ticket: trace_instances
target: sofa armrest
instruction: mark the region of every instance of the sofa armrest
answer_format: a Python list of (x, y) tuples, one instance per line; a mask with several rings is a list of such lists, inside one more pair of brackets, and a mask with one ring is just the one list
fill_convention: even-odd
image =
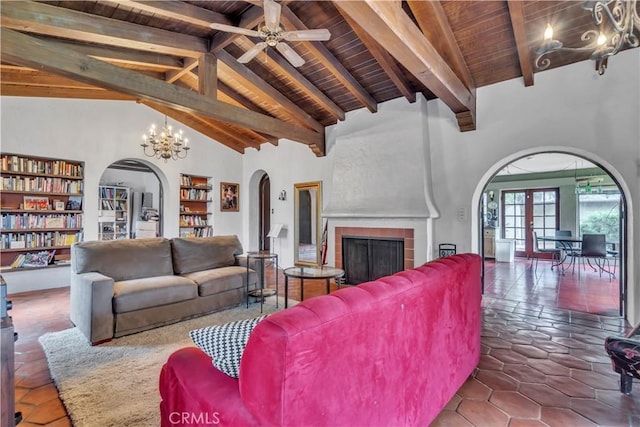
[[(249, 259), (249, 269), (256, 273), (257, 281), (258, 284), (263, 283), (262, 276), (264, 272), (261, 267), (261, 261), (256, 259)], [(235, 265), (247, 268), (247, 257), (243, 255), (235, 255)], [(254, 285), (254, 283), (250, 283), (250, 285)], [(266, 284), (266, 280), (264, 283)]]
[(114, 316), (113, 312), (114, 280), (111, 278), (96, 272), (89, 272), (80, 274), (72, 273), (70, 289), (70, 314), (71, 320), (93, 345), (112, 339), (114, 334)]

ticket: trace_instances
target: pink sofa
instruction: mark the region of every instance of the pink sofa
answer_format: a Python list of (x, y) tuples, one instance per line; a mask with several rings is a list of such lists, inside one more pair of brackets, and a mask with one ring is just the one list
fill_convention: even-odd
[(417, 268), (305, 301), (295, 306), (268, 316), (252, 331), (241, 361), (239, 380), (228, 377), (212, 366), (211, 359), (197, 348), (184, 348), (171, 355), (162, 369), (160, 380), (162, 426), (196, 425), (251, 426), (372, 426), (429, 425), (478, 365), (480, 354), (481, 308), (480, 257), (473, 254), (460, 254), (430, 262)]

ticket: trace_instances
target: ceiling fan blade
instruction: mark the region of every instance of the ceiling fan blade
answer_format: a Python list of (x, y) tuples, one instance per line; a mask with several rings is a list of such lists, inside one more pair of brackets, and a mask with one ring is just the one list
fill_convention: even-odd
[(240, 34), (253, 37), (259, 37), (258, 31), (253, 30), (244, 28), (236, 27), (228, 25), (216, 23), (210, 23), (210, 27), (214, 29), (227, 32)]
[(330, 39), (331, 35), (328, 29), (311, 29), (310, 30), (284, 31), (282, 34), (284, 39), (288, 41), (325, 41)]
[(281, 5), (273, 0), (264, 0), (263, 7), (264, 8), (265, 24), (268, 30), (273, 31), (278, 31), (280, 28), (280, 21)]
[(240, 63), (247, 63), (253, 59), (257, 54), (267, 46), (267, 42), (260, 42), (247, 51), (241, 56), (236, 60)]
[(284, 43), (277, 43), (276, 48), (294, 67), (298, 67), (302, 66), (305, 62), (305, 60), (289, 46)]

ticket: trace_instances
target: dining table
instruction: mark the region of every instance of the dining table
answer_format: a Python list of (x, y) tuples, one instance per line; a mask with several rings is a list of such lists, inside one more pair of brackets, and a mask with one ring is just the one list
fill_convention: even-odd
[[(545, 242), (552, 242), (559, 243), (560, 247), (555, 246), (563, 251), (559, 262), (553, 265), (560, 267), (562, 275), (570, 268), (574, 266), (576, 257), (580, 256), (582, 240), (583, 239), (569, 236), (539, 236), (538, 240)], [(618, 242), (607, 241), (606, 243), (607, 247), (611, 247), (613, 251), (617, 249)], [(597, 264), (600, 269), (613, 277), (614, 277), (612, 272), (604, 269), (602, 265)], [(587, 262), (594, 271), (598, 271), (591, 263), (587, 257)], [(564, 264), (567, 258), (571, 259), (565, 269)]]

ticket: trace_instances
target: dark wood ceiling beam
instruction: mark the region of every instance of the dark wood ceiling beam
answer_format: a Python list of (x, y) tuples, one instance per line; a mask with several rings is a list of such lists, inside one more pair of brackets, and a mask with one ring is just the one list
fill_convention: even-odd
[(192, 91), (151, 78), (78, 53), (54, 41), (43, 41), (3, 27), (0, 31), (2, 42), (1, 58), (5, 62), (43, 70), (67, 77), (85, 83), (117, 91), (146, 100), (163, 104), (179, 110), (201, 115), (279, 137), (283, 137), (307, 144), (316, 154), (324, 152), (324, 132), (316, 132), (217, 101), (209, 99)]
[[(238, 27), (249, 29), (253, 29), (259, 25), (264, 19), (264, 13), (261, 7), (254, 6), (247, 10), (242, 16), (237, 26)], [(210, 51), (213, 53), (217, 53), (236, 40), (241, 35), (219, 31), (214, 36), (211, 40), (210, 47)]]
[(89, 45), (74, 41), (58, 40), (68, 47), (80, 53), (99, 59), (118, 64), (140, 66), (145, 68), (161, 70), (164, 72), (168, 69), (179, 70), (184, 67), (184, 62), (175, 56), (165, 55), (155, 52), (147, 52), (97, 45)]
[(451, 67), (457, 76), (461, 79), (474, 97), (476, 88), (473, 78), (453, 32), (445, 12), (440, 1), (428, 1), (408, 0), (407, 2), (422, 32), (437, 51)]
[(342, 16), (382, 68), (405, 98), (411, 103), (416, 102), (416, 97), (415, 92), (408, 81), (405, 78), (400, 68), (389, 53), (382, 48), (376, 40), (365, 31), (354, 21), (346, 14), (342, 13), (341, 9), (338, 9)]
[[(249, 129), (242, 129), (242, 133), (258, 144), (265, 142), (269, 142), (276, 146), (278, 139), (272, 136), (263, 134)], [(199, 84), (200, 86), (200, 79), (193, 73), (183, 76), (179, 82), (176, 82), (177, 85), (181, 85), (192, 90), (200, 91)], [(217, 85), (217, 90), (216, 97), (219, 101), (243, 108), (243, 106), (235, 102), (221, 91), (219, 85)]]
[(335, 5), (346, 13), (372, 36), (388, 51), (411, 73), (453, 111), (456, 115), (459, 127), (461, 131), (475, 130), (475, 118), (476, 102), (475, 97), (460, 79), (456, 75), (411, 19), (397, 3), (383, 2), (371, 0), (365, 0), (356, 2), (346, 2), (334, 1)]
[(198, 58), (200, 54), (208, 52), (208, 41), (200, 38), (99, 16), (41, 3), (23, 1), (17, 2), (3, 2), (0, 9), (1, 25), (6, 28), (32, 33), (75, 40), (90, 43), (95, 43), (145, 51), (187, 57)]
[(133, 101), (135, 97), (116, 92), (93, 87), (88, 89), (57, 87), (31, 86), (18, 85), (2, 82), (0, 85), (0, 96), (38, 97), (74, 99)]
[(267, 83), (247, 67), (237, 62), (236, 58), (224, 50), (217, 53), (219, 64), (220, 77), (223, 77), (222, 73), (231, 72), (235, 75), (235, 77), (241, 79), (244, 86), (249, 87), (263, 98), (265, 102), (278, 105), (297, 122), (316, 131), (320, 132), (324, 132), (324, 126), (313, 118), (289, 99)]
[(182, 1), (165, 0), (159, 1), (150, 1), (146, 0), (142, 1), (134, 0), (115, 0), (107, 2), (126, 5), (138, 9), (151, 13), (180, 21), (196, 26), (208, 28), (211, 23), (218, 23), (228, 25), (234, 24), (226, 15), (195, 6)]
[(200, 57), (198, 65), (198, 92), (202, 95), (214, 99), (217, 97), (217, 60), (216, 56), (210, 53), (206, 53)]
[(476, 87), (457, 40), (450, 25), (441, 3), (438, 1), (428, 1), (408, 0), (407, 3), (425, 37), (426, 37), (443, 59), (449, 64), (460, 80), (462, 80), (473, 96), (475, 97)]
[[(310, 50), (319, 62), (331, 72), (346, 89), (350, 92), (367, 108), (372, 112), (377, 112), (377, 103), (374, 98), (370, 95), (350, 73), (321, 42), (310, 42), (300, 42), (306, 49)], [(281, 21), (286, 28), (290, 30), (305, 30), (309, 28), (286, 6), (282, 6)]]
[[(286, 60), (281, 55), (273, 53), (273, 50), (269, 49), (268, 52), (261, 51), (255, 59), (267, 63), (269, 67), (290, 77), (292, 83), (306, 95), (313, 100), (322, 108), (338, 120), (344, 120), (345, 116), (345, 112), (327, 96), (314, 85)], [(256, 45), (246, 37), (238, 37), (234, 43), (246, 51)]]
[(507, 4), (514, 34), (520, 67), (524, 82), (526, 87), (534, 85), (534, 75), (532, 62), (530, 57), (530, 53), (528, 40), (525, 26), (524, 5), (522, 1), (508, 0)]
[(178, 70), (171, 70), (166, 73), (165, 78), (165, 82), (172, 83), (178, 80), (184, 75), (190, 72), (197, 67), (199, 63), (199, 59), (191, 58), (185, 58), (184, 65), (182, 69)]

